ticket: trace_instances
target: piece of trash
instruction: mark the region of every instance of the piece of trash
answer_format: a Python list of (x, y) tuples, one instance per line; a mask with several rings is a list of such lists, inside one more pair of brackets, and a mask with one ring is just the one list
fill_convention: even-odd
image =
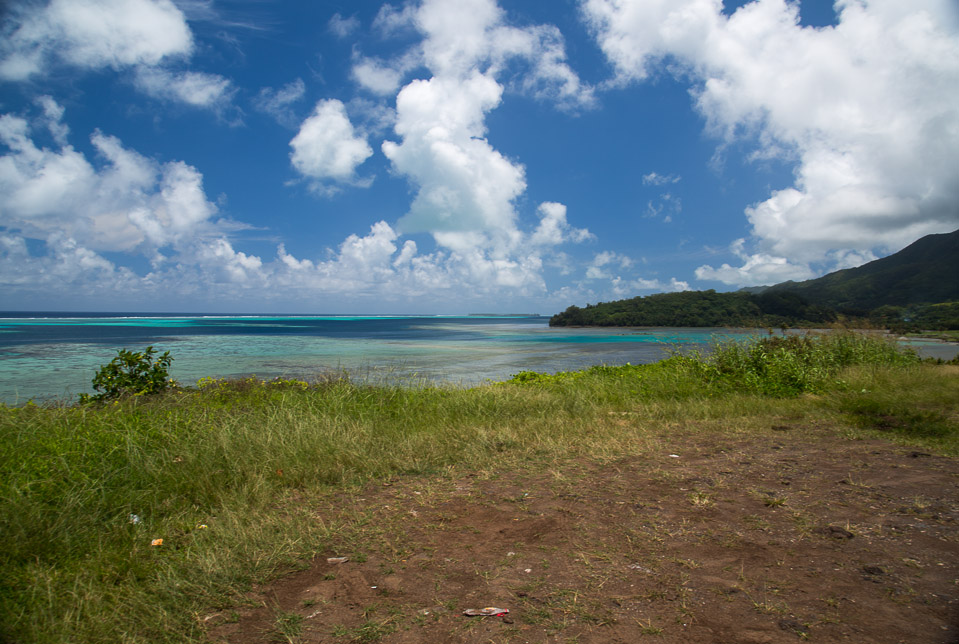
[(512, 551), (511, 551), (507, 553), (507, 556), (510, 557), (515, 556), (516, 553)]
[(327, 563), (335, 565), (345, 563), (349, 561), (349, 557), (327, 557)]
[(162, 546), (163, 544), (163, 539), (161, 538), (156, 538), (158, 539), (153, 539), (151, 542), (151, 546)]
[(639, 564), (632, 564), (627, 567), (630, 569), (639, 571), (648, 574), (653, 574), (652, 570)]
[(531, 573), (532, 571), (532, 569), (530, 568), (528, 568), (523, 571), (526, 573)]
[(135, 525), (136, 525), (142, 522), (139, 516), (131, 513), (129, 516), (129, 523)]
[(208, 529), (208, 526), (205, 524), (198, 524), (195, 528), (199, 530)]
[(680, 456), (676, 454), (670, 454), (669, 457), (672, 458), (680, 458)]
[(470, 616), (502, 616), (508, 614), (509, 610), (504, 608), (490, 607), (480, 609), (467, 609), (463, 611), (463, 615)]

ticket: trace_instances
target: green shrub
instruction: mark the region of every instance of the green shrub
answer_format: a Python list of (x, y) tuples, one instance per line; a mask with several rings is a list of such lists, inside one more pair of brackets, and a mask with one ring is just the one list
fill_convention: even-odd
[(149, 345), (143, 352), (135, 352), (124, 349), (119, 350), (117, 356), (108, 364), (100, 367), (92, 381), (93, 387), (98, 393), (94, 395), (81, 394), (80, 403), (86, 403), (119, 398), (128, 395), (138, 396), (158, 393), (176, 386), (176, 382), (169, 377), (169, 369), (173, 360), (168, 350), (156, 358), (157, 350)]
[(771, 336), (748, 342), (730, 342), (717, 345), (709, 355), (694, 354), (684, 357), (687, 368), (696, 373), (710, 386), (722, 391), (736, 391), (775, 396), (792, 396), (805, 393), (822, 391), (843, 368), (857, 365), (868, 366), (904, 366), (916, 364), (920, 361), (914, 351), (899, 346), (892, 339), (856, 332), (837, 332), (808, 335)]

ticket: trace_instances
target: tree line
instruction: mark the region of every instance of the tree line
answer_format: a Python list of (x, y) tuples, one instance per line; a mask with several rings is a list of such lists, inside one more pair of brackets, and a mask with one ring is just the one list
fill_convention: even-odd
[(795, 292), (778, 290), (759, 293), (740, 292), (720, 293), (713, 290), (658, 294), (578, 307), (574, 305), (550, 318), (550, 326), (646, 326), (701, 327), (816, 327), (838, 322), (853, 324), (866, 323), (904, 331), (915, 328), (936, 329), (959, 329), (959, 303), (952, 302), (901, 307), (885, 306), (869, 311), (848, 312), (815, 303)]

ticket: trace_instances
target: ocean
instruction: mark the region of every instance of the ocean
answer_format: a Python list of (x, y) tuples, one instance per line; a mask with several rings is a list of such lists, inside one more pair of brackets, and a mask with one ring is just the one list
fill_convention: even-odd
[(348, 373), (354, 380), (382, 383), (446, 383), (462, 387), (503, 380), (523, 370), (550, 372), (579, 369), (598, 364), (653, 363), (682, 348), (703, 348), (718, 338), (745, 337), (759, 332), (739, 329), (696, 328), (592, 329), (549, 328), (546, 316), (298, 316), (99, 313), (0, 313), (0, 402), (19, 405), (29, 400), (73, 400), (80, 393), (92, 391), (90, 382), (99, 366), (108, 363), (121, 347), (139, 351), (149, 345), (173, 355), (172, 376), (187, 386), (204, 377), (242, 377), (315, 379), (332, 371)]

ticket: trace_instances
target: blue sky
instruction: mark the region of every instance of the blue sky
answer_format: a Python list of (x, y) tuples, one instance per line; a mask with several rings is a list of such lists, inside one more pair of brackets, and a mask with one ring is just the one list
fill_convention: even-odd
[(251, 0), (54, 0), (4, 3), (0, 36), (0, 278), (2, 309), (332, 313), (556, 312), (570, 306), (666, 291), (748, 286), (811, 278), (887, 255), (925, 235), (959, 228), (959, 10), (953, 0), (766, 0), (727, 2), (716, 0), (469, 0), (262, 2)]

